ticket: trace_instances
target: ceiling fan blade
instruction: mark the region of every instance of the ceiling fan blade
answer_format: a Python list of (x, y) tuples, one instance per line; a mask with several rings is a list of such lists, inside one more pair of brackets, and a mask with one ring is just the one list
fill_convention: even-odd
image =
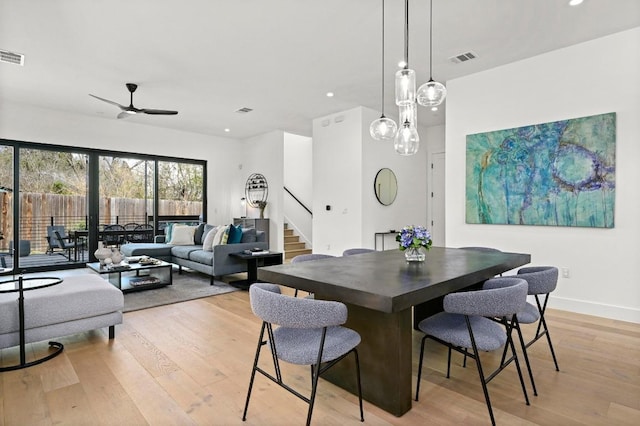
[(104, 102), (111, 104), (118, 107), (123, 110), (126, 108), (126, 107), (115, 102), (90, 94), (88, 95)]
[(138, 111), (146, 114), (157, 115), (177, 115), (178, 111), (167, 110), (149, 109), (141, 109)]

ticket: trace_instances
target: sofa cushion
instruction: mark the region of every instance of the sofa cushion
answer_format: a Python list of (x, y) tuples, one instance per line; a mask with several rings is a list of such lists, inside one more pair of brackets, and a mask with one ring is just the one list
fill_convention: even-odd
[(205, 227), (205, 223), (200, 223), (196, 228), (194, 234), (194, 244), (202, 244), (202, 240), (204, 232)]
[(191, 246), (183, 245), (178, 246), (173, 246), (171, 249), (171, 256), (175, 257), (189, 260), (189, 254), (194, 251), (198, 250), (202, 251), (202, 246), (198, 245), (189, 245)]
[(195, 245), (194, 234), (197, 226), (177, 225), (173, 225), (171, 233), (171, 239), (166, 243), (173, 245)]
[(121, 245), (121, 252), (126, 256), (140, 256), (144, 255), (155, 258), (160, 257), (169, 257), (171, 253), (172, 246), (168, 244), (158, 243), (132, 243), (128, 244)]
[(228, 236), (227, 234), (228, 230), (228, 226), (219, 226), (217, 230), (214, 238), (212, 242), (212, 246), (214, 246), (226, 243), (226, 239), (224, 243), (222, 241), (225, 236), (229, 237)]
[(189, 259), (196, 262), (208, 265), (213, 265), (213, 251), (196, 250), (189, 253)]
[(227, 242), (227, 244), (237, 244), (241, 242), (242, 236), (242, 226), (240, 225), (236, 226), (232, 224), (231, 224), (229, 228), (229, 232)]
[(206, 237), (210, 231), (216, 228), (216, 226), (214, 225), (209, 224), (205, 224), (203, 231), (203, 233), (200, 244), (204, 244), (204, 241)]
[(217, 232), (217, 227), (214, 226), (210, 231), (209, 230), (203, 240), (203, 250), (208, 251), (213, 251), (213, 242), (216, 236)]
[(242, 232), (241, 243), (249, 243), (256, 242), (256, 230), (255, 228), (252, 228), (248, 229), (243, 229)]

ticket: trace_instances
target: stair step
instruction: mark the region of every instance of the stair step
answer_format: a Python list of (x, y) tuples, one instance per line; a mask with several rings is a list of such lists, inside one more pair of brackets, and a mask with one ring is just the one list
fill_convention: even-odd
[(285, 236), (284, 239), (285, 244), (288, 243), (300, 242), (299, 241), (299, 236)]
[(313, 250), (309, 249), (297, 249), (293, 250), (285, 251), (285, 259), (292, 259), (292, 258), (302, 254), (311, 254)]
[(284, 236), (293, 236), (294, 234), (294, 230), (292, 229), (284, 229)]
[(287, 242), (289, 243), (285, 243), (284, 246), (285, 252), (287, 251), (306, 248), (306, 246), (304, 242)]

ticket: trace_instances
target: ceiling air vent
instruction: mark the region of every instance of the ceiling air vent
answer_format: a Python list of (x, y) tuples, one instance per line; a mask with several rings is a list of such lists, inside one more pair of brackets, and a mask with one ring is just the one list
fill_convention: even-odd
[(474, 53), (470, 51), (463, 53), (453, 56), (449, 58), (450, 61), (457, 64), (460, 63), (469, 61), (473, 59), (477, 58), (477, 54)]
[(0, 62), (2, 62), (14, 64), (22, 66), (24, 65), (24, 55), (3, 50), (0, 50)]
[(248, 113), (254, 110), (252, 109), (247, 107), (243, 107), (235, 111), (237, 113)]

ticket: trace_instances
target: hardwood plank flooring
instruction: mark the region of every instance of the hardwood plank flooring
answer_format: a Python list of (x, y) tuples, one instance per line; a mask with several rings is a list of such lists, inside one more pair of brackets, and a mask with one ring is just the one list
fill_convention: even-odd
[[(106, 329), (60, 338), (66, 349), (59, 357), (28, 369), (0, 373), (0, 425), (241, 425), (275, 425), (304, 424), (307, 405), (261, 376), (257, 377), (246, 423), (240, 420), (261, 322), (251, 312), (247, 292), (235, 292), (126, 314), (124, 324), (117, 327), (115, 340), (109, 342)], [(549, 309), (547, 316), (561, 371), (556, 373), (546, 342), (538, 341), (529, 351), (539, 395), (534, 397), (526, 380), (532, 405), (525, 405), (517, 376), (512, 366), (488, 385), (498, 425), (636, 425), (640, 416), (640, 325)], [(450, 424), (481, 425), (490, 423), (474, 363), (462, 368), (462, 357), (454, 353), (451, 379), (446, 379), (446, 348), (427, 341), (420, 399), (407, 414), (399, 418), (365, 402), (365, 424), (377, 425)], [(357, 397), (325, 381), (321, 381), (312, 424), (359, 425)], [(310, 388), (309, 369), (283, 364), (284, 379), (305, 394)], [(6, 365), (17, 361), (17, 348), (0, 350), (0, 361)], [(48, 349), (45, 343), (29, 344), (28, 357), (42, 356)], [(413, 341), (415, 382), (421, 334), (414, 331)], [(485, 353), (482, 359), (487, 369), (499, 362), (499, 353)], [(260, 360), (265, 369), (272, 368), (267, 355)], [(528, 338), (534, 333), (534, 327), (522, 328)]]

